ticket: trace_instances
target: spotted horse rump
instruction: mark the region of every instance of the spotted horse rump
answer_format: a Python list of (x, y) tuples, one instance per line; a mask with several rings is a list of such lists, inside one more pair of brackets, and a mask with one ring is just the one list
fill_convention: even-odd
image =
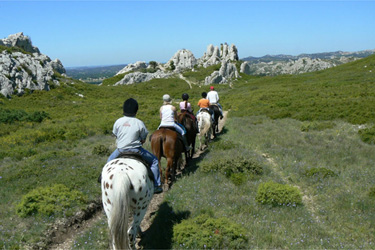
[[(102, 194), (102, 200), (104, 209), (107, 216), (109, 229), (112, 239), (113, 249), (126, 249), (135, 247), (136, 234), (140, 229), (140, 224), (144, 217), (154, 192), (153, 180), (149, 178), (147, 168), (143, 163), (135, 159), (127, 158), (118, 158), (109, 162), (103, 167), (101, 184)], [(128, 230), (130, 211), (133, 216), (133, 222)]]

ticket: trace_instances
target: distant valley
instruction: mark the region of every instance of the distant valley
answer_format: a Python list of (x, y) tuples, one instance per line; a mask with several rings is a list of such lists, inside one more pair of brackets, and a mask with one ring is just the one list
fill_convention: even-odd
[(78, 79), (85, 82), (93, 84), (99, 84), (105, 79), (113, 76), (127, 65), (128, 64), (119, 64), (121, 65), (99, 66), (75, 67), (68, 67), (66, 68), (66, 72), (67, 76), (72, 77), (70, 78)]

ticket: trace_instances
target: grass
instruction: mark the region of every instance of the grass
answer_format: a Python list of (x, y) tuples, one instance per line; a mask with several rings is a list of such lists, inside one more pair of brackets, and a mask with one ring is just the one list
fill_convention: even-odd
[[(375, 56), (323, 71), (296, 76), (256, 77), (243, 75), (230, 89), (227, 85), (216, 85), (224, 110), (231, 110), (224, 132), (212, 143), (204, 157), (193, 162), (187, 171), (173, 186), (155, 217), (146, 240), (141, 244), (146, 248), (180, 248), (173, 240), (173, 227), (185, 220), (208, 214), (214, 219), (226, 218), (246, 229), (249, 235), (248, 248), (374, 248), (374, 198), (370, 195), (374, 189), (373, 157), (375, 149), (373, 143), (374, 107)], [(159, 124), (158, 112), (164, 94), (169, 93), (176, 103), (180, 101), (181, 94), (185, 92), (189, 94), (192, 107), (196, 105), (203, 91), (208, 91), (207, 86), (193, 85), (192, 89), (182, 79), (158, 79), (129, 86), (91, 85), (68, 79), (62, 79), (66, 83), (49, 91), (35, 91), (20, 97), (15, 96), (10, 100), (0, 97), (0, 109), (10, 111), (23, 110), (27, 114), (48, 114), (48, 118), (38, 121), (17, 119), (9, 123), (0, 122), (0, 231), (0, 248), (15, 249), (34, 245), (43, 238), (44, 233), (52, 223), (63, 215), (20, 217), (16, 215), (16, 206), (26, 194), (35, 189), (54, 184), (63, 184), (70, 190), (76, 190), (84, 194), (89, 202), (101, 196), (97, 178), (107, 158), (103, 145), (111, 151), (115, 148), (114, 139), (110, 135), (114, 121), (122, 115), (122, 105), (125, 99), (132, 97), (138, 100), (140, 107), (137, 117), (144, 121), (151, 133)], [(259, 204), (255, 199), (259, 185), (270, 181), (297, 187), (301, 192), (303, 205), (295, 207), (275, 207)], [(228, 176), (220, 170), (203, 171), (202, 167), (216, 160), (230, 163), (229, 159), (246, 159), (262, 169), (262, 174), (245, 174), (241, 172)], [(106, 236), (106, 225), (102, 223), (76, 240), (75, 248), (96, 245), (101, 247)], [(316, 169), (326, 169), (336, 173), (326, 179), (317, 173), (311, 176), (305, 174)], [(188, 79), (202, 79), (204, 68), (196, 72), (184, 73)], [(145, 149), (151, 149), (148, 141)], [(360, 133), (362, 127), (369, 129)]]

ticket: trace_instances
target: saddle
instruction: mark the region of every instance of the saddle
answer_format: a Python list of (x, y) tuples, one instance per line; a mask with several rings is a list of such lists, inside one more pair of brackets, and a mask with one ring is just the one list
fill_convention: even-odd
[(153, 183), (154, 179), (154, 175), (151, 170), (151, 166), (143, 159), (141, 154), (136, 152), (130, 152), (124, 151), (126, 152), (123, 152), (115, 159), (120, 158), (124, 158), (133, 159), (138, 161), (145, 165), (148, 173), (148, 176)]
[[(145, 165), (148, 173), (148, 177), (153, 181), (154, 180), (154, 176), (151, 170), (151, 166), (143, 159), (141, 154), (140, 153), (132, 152), (125, 152), (127, 151), (123, 152), (117, 157), (114, 159), (122, 158), (133, 159), (138, 161)], [(101, 173), (98, 179), (98, 182), (101, 183)]]

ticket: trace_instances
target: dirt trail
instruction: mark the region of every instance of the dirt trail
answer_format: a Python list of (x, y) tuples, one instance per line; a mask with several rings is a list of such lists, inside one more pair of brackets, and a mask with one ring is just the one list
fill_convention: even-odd
[[(85, 210), (78, 213), (72, 218), (66, 221), (56, 222), (47, 233), (46, 237), (47, 241), (48, 249), (57, 250), (61, 250), (70, 249), (74, 242), (76, 238), (83, 234), (96, 223), (105, 217), (105, 215), (102, 210), (101, 201), (96, 201), (88, 206), (88, 209)], [(155, 215), (164, 199), (165, 192), (154, 195), (149, 205), (148, 209), (144, 218), (141, 224), (142, 232), (145, 232), (151, 225), (153, 220), (153, 216)], [(227, 117), (228, 111), (223, 111), (223, 119), (219, 121), (219, 133), (221, 132), (226, 121)], [(206, 149), (202, 151), (198, 149), (193, 156), (193, 158), (199, 158), (200, 156)]]

